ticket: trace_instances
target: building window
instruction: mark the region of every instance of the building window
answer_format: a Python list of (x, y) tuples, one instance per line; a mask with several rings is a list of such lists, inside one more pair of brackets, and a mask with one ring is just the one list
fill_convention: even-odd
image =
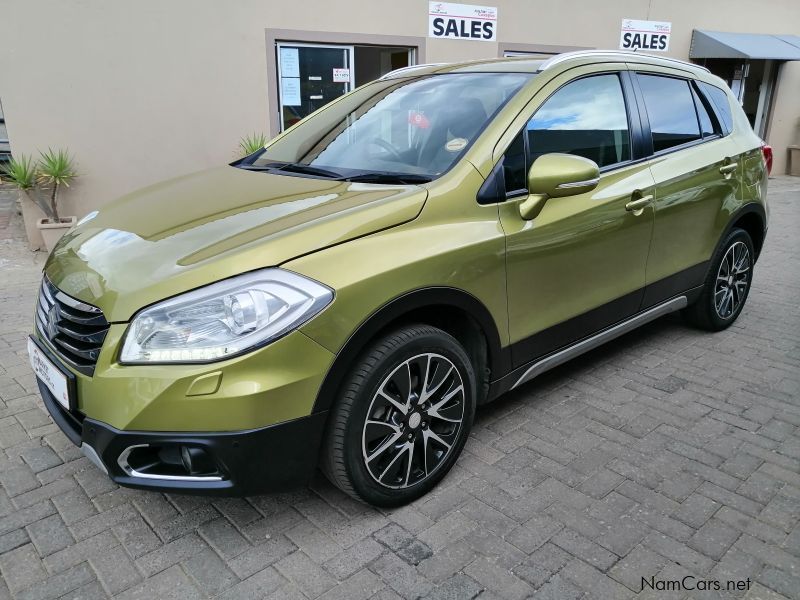
[(7, 161), (10, 157), (10, 148), (2, 106), (0, 101), (0, 162)]
[(278, 42), (276, 50), (277, 55), (281, 129), (286, 129), (304, 117), (346, 93), (393, 70), (414, 64), (414, 49), (407, 47), (368, 45), (354, 45)]

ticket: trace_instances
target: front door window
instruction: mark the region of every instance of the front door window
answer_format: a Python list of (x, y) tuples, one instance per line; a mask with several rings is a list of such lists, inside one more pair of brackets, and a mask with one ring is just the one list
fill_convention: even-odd
[(573, 81), (555, 92), (537, 111), (506, 151), (503, 161), (504, 177), (507, 196), (512, 196), (527, 192), (527, 174), (534, 160), (540, 156), (550, 153), (564, 153), (575, 154), (593, 160), (601, 169), (631, 160), (630, 136), (625, 102), (618, 74), (606, 74), (587, 77)]

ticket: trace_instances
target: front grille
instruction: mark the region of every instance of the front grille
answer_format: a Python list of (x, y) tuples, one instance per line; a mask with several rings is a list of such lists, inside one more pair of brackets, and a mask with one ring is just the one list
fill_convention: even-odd
[(92, 376), (104, 340), (108, 330), (109, 324), (100, 309), (82, 302), (64, 294), (49, 282), (45, 276), (40, 289), (36, 315), (36, 326), (43, 339), (48, 341), (59, 356), (78, 371), (86, 375)]

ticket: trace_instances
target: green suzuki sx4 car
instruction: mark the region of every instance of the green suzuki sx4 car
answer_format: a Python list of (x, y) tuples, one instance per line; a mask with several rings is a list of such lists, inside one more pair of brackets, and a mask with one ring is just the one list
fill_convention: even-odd
[(753, 132), (742, 109), (723, 82), (698, 66), (666, 58), (609, 51), (584, 51), (539, 60), (520, 58), (404, 68), (339, 98), (276, 137), (264, 149), (235, 163), (154, 185), (117, 200), (88, 215), (59, 242), (46, 263), (29, 350), (45, 404), (55, 422), (94, 464), (120, 485), (173, 492), (248, 495), (305, 483), (319, 465), (335, 485), (358, 499), (380, 506), (400, 505), (423, 495), (449, 472), (466, 443), (476, 408), (575, 356), (667, 313), (682, 310), (688, 321), (711, 332), (728, 327), (743, 310), (767, 227), (766, 187), (772, 152)]

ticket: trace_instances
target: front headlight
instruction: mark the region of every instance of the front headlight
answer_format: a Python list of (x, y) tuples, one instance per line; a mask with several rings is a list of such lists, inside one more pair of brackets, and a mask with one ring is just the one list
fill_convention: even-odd
[(175, 297), (143, 310), (136, 315), (127, 330), (119, 362), (126, 364), (180, 362), (204, 363), (227, 358), (268, 343), (302, 324), (318, 313), (333, 300), (333, 292), (322, 284), (294, 273), (277, 268), (270, 268), (234, 277)]

